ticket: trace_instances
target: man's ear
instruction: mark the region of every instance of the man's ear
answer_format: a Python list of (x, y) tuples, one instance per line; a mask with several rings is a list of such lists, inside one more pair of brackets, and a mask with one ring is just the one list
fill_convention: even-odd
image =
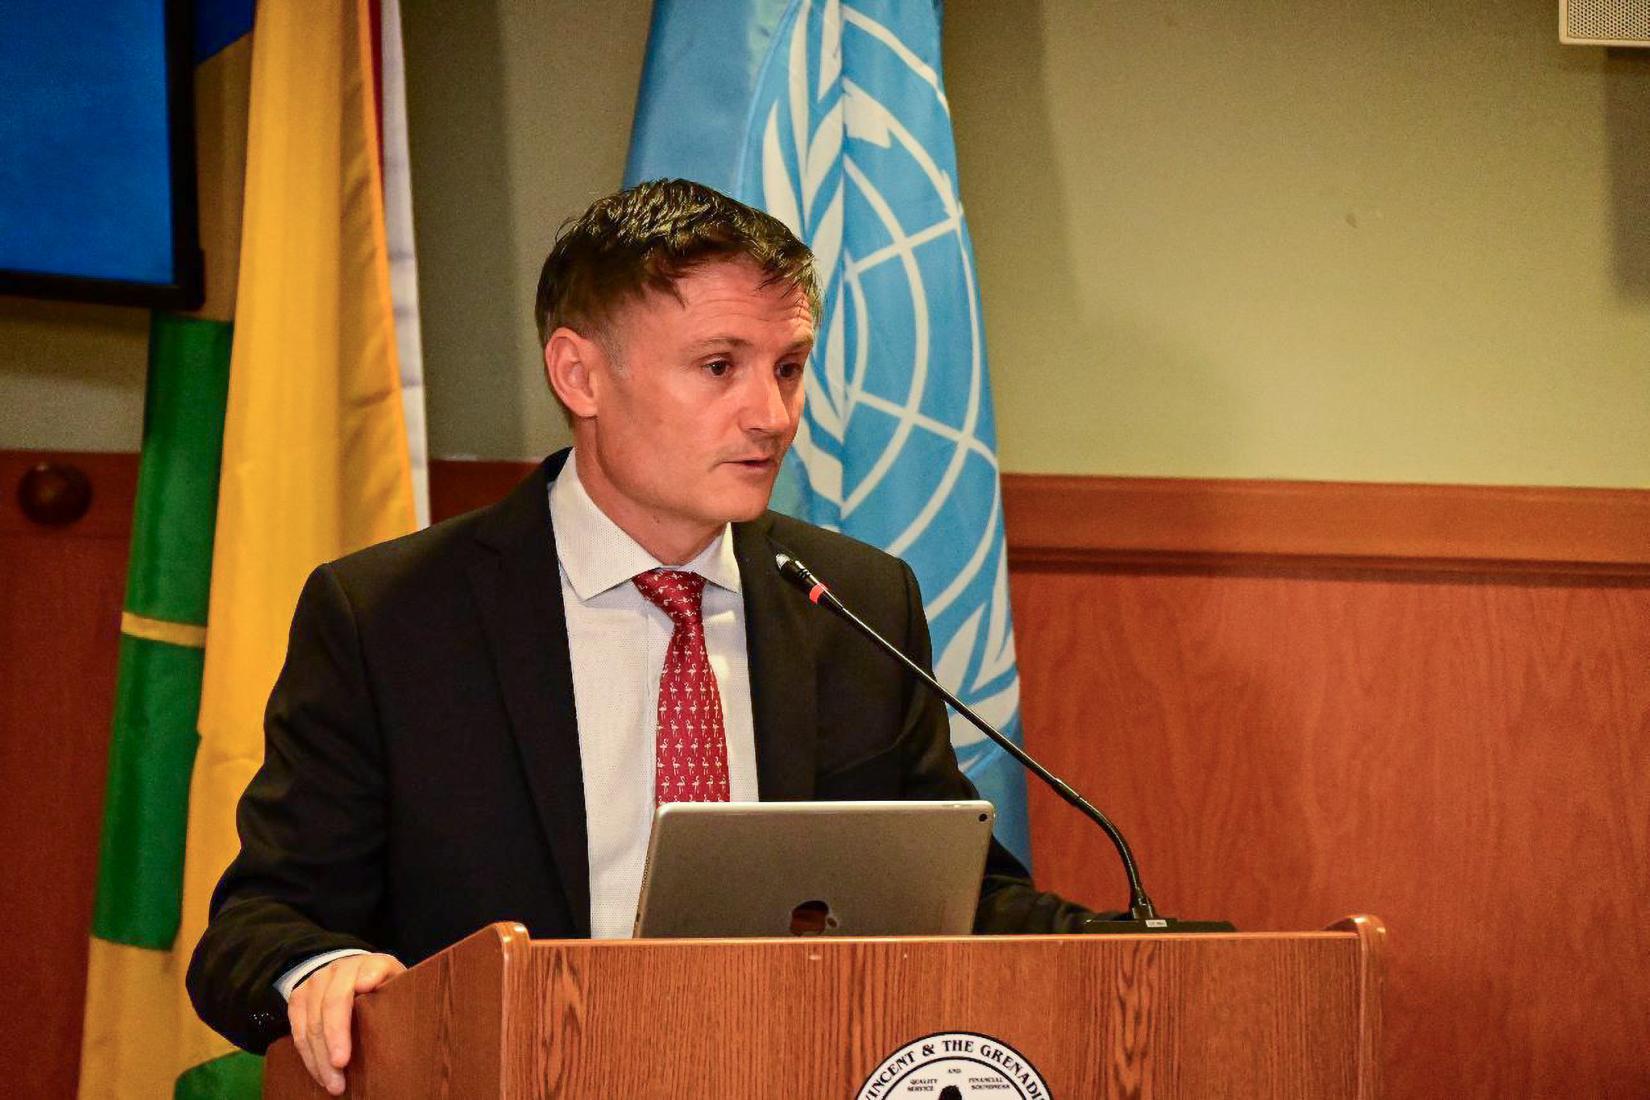
[(597, 392), (600, 384), (596, 377), (606, 362), (600, 345), (564, 325), (551, 333), (543, 351), (547, 380), (552, 390), (576, 419), (596, 416)]

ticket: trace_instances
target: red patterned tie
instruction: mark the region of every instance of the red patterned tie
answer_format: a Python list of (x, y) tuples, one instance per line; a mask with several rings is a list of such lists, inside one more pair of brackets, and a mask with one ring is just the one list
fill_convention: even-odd
[(704, 578), (694, 573), (655, 568), (632, 579), (638, 590), (671, 618), (674, 628), (665, 656), (658, 692), (655, 798), (657, 803), (726, 801), (730, 800), (726, 739), (718, 687), (706, 648), (701, 611)]

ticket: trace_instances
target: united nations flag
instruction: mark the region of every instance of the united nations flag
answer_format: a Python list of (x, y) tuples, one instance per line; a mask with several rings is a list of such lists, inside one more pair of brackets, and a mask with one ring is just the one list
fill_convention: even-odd
[[(681, 176), (705, 183), (780, 217), (816, 252), (824, 312), (809, 375), (804, 418), (774, 506), (886, 549), (911, 563), (923, 588), (940, 679), (987, 720), (1019, 740), (1019, 687), (1008, 594), (995, 433), (976, 271), (958, 190), (955, 149), (940, 67), (939, 4), (928, 0), (656, 0), (626, 182)], [(954, 714), (951, 734), (963, 769), (999, 810), (998, 837), (1024, 860), (1029, 854), (1023, 774), (1003, 752)]]

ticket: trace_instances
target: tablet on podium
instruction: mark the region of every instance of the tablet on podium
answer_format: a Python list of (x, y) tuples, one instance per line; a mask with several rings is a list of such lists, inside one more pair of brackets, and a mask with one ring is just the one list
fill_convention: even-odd
[(987, 800), (912, 802), (668, 803), (656, 809), (635, 926), (637, 938), (761, 937), (798, 934), (864, 936), (907, 935), (961, 935), (971, 932), (995, 811)]

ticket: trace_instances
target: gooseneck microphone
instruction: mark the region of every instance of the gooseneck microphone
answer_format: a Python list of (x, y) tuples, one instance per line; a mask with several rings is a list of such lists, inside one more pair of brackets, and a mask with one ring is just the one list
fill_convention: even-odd
[(941, 697), (950, 706), (1064, 799), (1100, 827), (1115, 847), (1127, 875), (1131, 895), (1127, 920), (1091, 920), (1084, 931), (1099, 932), (1200, 932), (1233, 931), (1233, 925), (1222, 921), (1185, 921), (1159, 916), (1142, 883), (1131, 849), (1119, 828), (1101, 811), (1019, 746), (986, 722), (916, 662), (845, 606), (805, 564), (775, 544), (775, 562), (782, 577), (805, 594), (810, 602), (828, 609), (906, 668)]

